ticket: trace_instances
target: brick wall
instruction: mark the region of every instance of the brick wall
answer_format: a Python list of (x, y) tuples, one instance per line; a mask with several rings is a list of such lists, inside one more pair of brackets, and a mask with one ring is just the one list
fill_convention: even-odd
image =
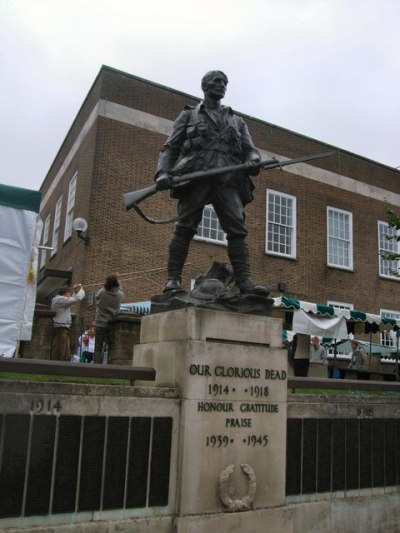
[[(323, 303), (329, 299), (351, 303), (358, 309), (378, 314), (381, 308), (397, 309), (400, 282), (378, 278), (377, 220), (385, 220), (383, 202), (295, 175), (285, 171), (263, 171), (255, 180), (256, 194), (254, 202), (246, 208), (253, 277), (275, 291), (279, 282), (285, 282), (290, 295), (301, 299)], [(100, 116), (66, 171), (62, 180), (42, 215), (52, 211), (60, 192), (64, 191), (64, 218), (69, 180), (78, 169), (78, 182), (75, 215), (87, 218), (89, 225), (90, 245), (86, 246), (74, 235), (60, 250), (48, 264), (52, 268), (72, 268), (75, 282), (80, 281), (90, 290), (98, 290), (109, 273), (117, 271), (121, 273), (126, 302), (146, 300), (161, 290), (164, 282), (168, 243), (173, 231), (173, 225), (150, 225), (133, 212), (125, 212), (121, 196), (126, 192), (152, 185), (159, 151), (166, 137), (161, 134)], [(98, 97), (171, 120), (177, 116), (185, 104), (196, 104), (195, 98), (112, 69), (104, 67), (82, 108), (44, 184), (45, 189), (95, 103)], [(265, 254), (266, 187), (297, 197), (297, 260), (281, 258)], [(400, 195), (398, 171), (339, 149), (335, 156), (309, 163), (315, 166)], [(245, 117), (257, 147), (288, 157), (295, 157), (327, 151), (331, 146), (251, 117)], [(354, 272), (328, 267), (326, 257), (326, 211), (329, 206), (353, 212), (354, 256)], [(187, 261), (183, 283), (188, 288), (191, 279), (206, 271), (213, 260), (227, 261), (226, 247), (194, 240)], [(165, 218), (175, 213), (175, 205), (166, 193), (160, 193), (142, 205), (146, 211), (154, 218)], [(93, 318), (95, 309), (84, 302), (76, 310), (87, 321)], [(225, 103), (229, 104), (229, 88)]]

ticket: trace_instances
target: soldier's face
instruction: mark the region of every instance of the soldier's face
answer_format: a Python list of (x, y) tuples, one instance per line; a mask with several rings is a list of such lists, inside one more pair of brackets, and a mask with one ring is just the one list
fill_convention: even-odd
[(225, 96), (227, 85), (226, 79), (222, 76), (216, 74), (205, 82), (203, 86), (203, 90), (205, 95), (213, 99), (220, 100)]

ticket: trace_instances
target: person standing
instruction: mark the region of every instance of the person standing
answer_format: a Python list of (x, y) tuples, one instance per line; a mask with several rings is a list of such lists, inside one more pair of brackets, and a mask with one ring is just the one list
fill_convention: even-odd
[(304, 377), (308, 377), (309, 362), (309, 352), (310, 336), (303, 334), (295, 334), (293, 338), (294, 350), (293, 367), (295, 376)]
[(248, 233), (245, 226), (245, 206), (254, 199), (252, 192), (254, 188), (249, 176), (258, 174), (260, 170), (260, 155), (253, 142), (244, 120), (233, 112), (231, 108), (220, 104), (225, 94), (228, 82), (227, 76), (222, 71), (215, 70), (207, 72), (203, 77), (201, 84), (204, 95), (203, 101), (196, 106), (186, 106), (175, 121), (170, 135), (160, 153), (155, 178), (158, 190), (165, 190), (171, 188), (173, 175), (246, 163), (247, 167), (245, 171), (232, 172), (172, 188), (170, 197), (178, 199), (178, 219), (169, 247), (167, 282), (164, 287), (164, 292), (181, 290), (182, 271), (189, 249), (190, 244), (197, 231), (205, 205), (212, 203), (222, 228), (227, 236), (228, 254), (232, 267), (236, 285), (242, 294), (251, 294), (268, 295), (267, 289), (258, 284), (250, 278), (249, 253), (246, 238)]
[(119, 274), (112, 274), (107, 277), (104, 286), (95, 294), (96, 308), (96, 317), (95, 322), (96, 332), (95, 353), (94, 362), (97, 364), (103, 364), (103, 346), (106, 342), (108, 349), (108, 358), (114, 344), (114, 334), (111, 323), (115, 316), (119, 311), (124, 295), (119, 280)]
[(58, 294), (52, 299), (51, 306), (51, 310), (56, 313), (53, 318), (53, 322), (55, 334), (53, 339), (52, 348), (52, 359), (63, 361), (70, 361), (71, 357), (70, 348), (70, 331), (72, 319), (70, 307), (83, 299), (85, 295), (85, 292), (81, 284), (76, 284), (71, 288), (63, 287), (58, 290)]
[(352, 351), (351, 356), (351, 360), (348, 368), (353, 368), (358, 371), (357, 375), (357, 379), (364, 380), (369, 380), (370, 375), (368, 371), (368, 356), (364, 349), (359, 345), (358, 341), (353, 339), (350, 343)]
[(79, 348), (80, 362), (85, 363), (91, 363), (94, 361), (95, 343), (95, 325), (91, 324), (87, 330), (79, 337), (78, 342)]
[(310, 363), (326, 363), (327, 357), (327, 353), (325, 347), (320, 344), (320, 341), (318, 336), (313, 336), (311, 340), (310, 351)]

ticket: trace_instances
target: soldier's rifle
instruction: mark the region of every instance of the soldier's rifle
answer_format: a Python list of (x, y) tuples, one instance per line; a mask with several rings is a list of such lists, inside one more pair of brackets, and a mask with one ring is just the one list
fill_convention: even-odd
[[(199, 180), (227, 173), (258, 167), (265, 170), (269, 170), (299, 163), (332, 156), (336, 152), (333, 151), (282, 161), (275, 158), (258, 162), (237, 164), (218, 168), (196, 171), (184, 174), (175, 174), (171, 173), (171, 189), (180, 185)], [(161, 189), (156, 183), (149, 187), (126, 193), (122, 196), (126, 209), (136, 208), (139, 203), (155, 194)]]

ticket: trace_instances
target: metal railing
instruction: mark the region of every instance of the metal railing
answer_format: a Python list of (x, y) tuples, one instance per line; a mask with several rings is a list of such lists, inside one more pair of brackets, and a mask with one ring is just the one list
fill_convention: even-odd
[(119, 379), (124, 379), (129, 380), (132, 386), (135, 380), (148, 381), (155, 381), (156, 376), (156, 372), (154, 368), (146, 367), (139, 367), (116, 365), (86, 364), (55, 361), (28, 359), (0, 358), (0, 372), (11, 373), (22, 373), (81, 377)]
[(0, 519), (46, 515), (56, 515), (74, 513), (166, 506), (169, 500), (169, 484), (173, 421), (171, 417), (159, 416), (113, 416), (45, 415), (25, 414), (0, 414), (0, 432), (2, 445), (0, 449), (0, 489), (2, 496), (0, 500)]
[[(75, 363), (34, 359), (28, 359), (0, 358), (0, 372), (56, 375), (118, 379), (128, 379), (132, 384), (135, 380), (150, 381), (155, 381), (156, 373), (155, 368), (145, 367), (136, 367), (116, 365), (99, 365)], [(400, 392), (400, 382), (394, 381), (380, 381), (302, 377), (289, 376), (287, 380), (288, 389), (294, 393), (297, 389), (353, 390), (389, 392)]]
[(339, 390), (362, 390), (367, 391), (396, 392), (400, 392), (400, 383), (393, 381), (383, 381), (361, 380), (341, 379), (319, 378), (288, 376), (288, 389), (291, 389), (293, 393), (298, 389), (316, 389)]
[(286, 492), (287, 496), (314, 495), (321, 493), (333, 493), (375, 488), (382, 490), (390, 487), (394, 489), (400, 485), (399, 441), (400, 426), (398, 418), (287, 418), (287, 449)]

